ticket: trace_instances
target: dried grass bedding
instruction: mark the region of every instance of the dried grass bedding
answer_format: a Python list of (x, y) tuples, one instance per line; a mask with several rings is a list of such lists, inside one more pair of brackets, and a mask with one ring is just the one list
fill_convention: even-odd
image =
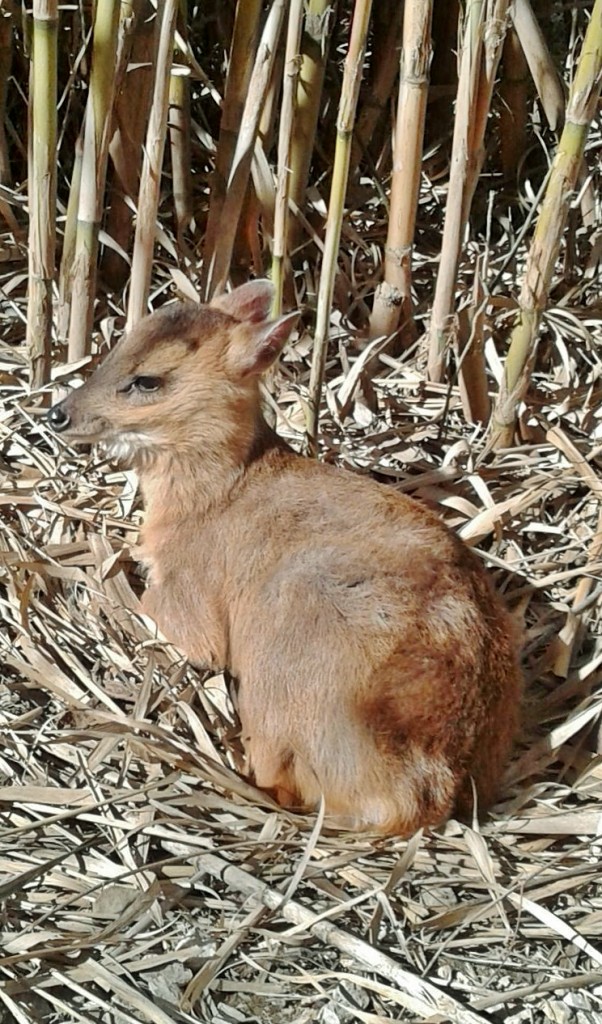
[[(408, 841), (331, 831), (319, 816), (287, 815), (241, 778), (236, 721), (223, 677), (202, 680), (139, 614), (134, 556), (140, 510), (134, 477), (91, 456), (63, 448), (36, 414), (18, 349), (6, 343), (2, 354), (1, 635), (0, 869), (3, 904), (0, 1021), (369, 1021), (436, 1019), (456, 1021), (597, 1021), (602, 1016), (602, 896), (600, 888), (601, 762), (595, 733), (601, 709), (600, 546), (600, 310), (586, 292), (580, 305), (550, 310), (533, 389), (533, 410), (524, 420), (525, 445), (492, 455), (482, 431), (465, 426), (457, 389), (426, 383), (415, 356), (383, 362), (376, 383), (379, 411), (371, 421), (359, 401), (341, 423), (333, 413), (360, 356), (340, 324), (329, 372), (324, 457), (370, 472), (439, 507), (447, 520), (482, 553), (514, 607), (525, 617), (527, 688), (524, 735), (509, 774), (504, 799), (481, 827), (457, 823)], [(303, 335), (284, 364), (273, 401), (283, 433), (300, 444), (307, 341)], [(17, 316), (4, 320), (8, 342), (19, 329)]]
[[(27, 252), (3, 223), (0, 229), (0, 883), (0, 1024), (241, 1022), (341, 1024), (345, 1022), (423, 1021), (597, 1024), (602, 1020), (602, 764), (598, 728), (602, 706), (602, 505), (602, 309), (599, 290), (600, 218), (586, 230), (575, 217), (543, 328), (527, 406), (521, 415), (521, 445), (493, 453), (483, 429), (466, 424), (457, 385), (427, 383), (420, 344), (398, 360), (382, 354), (373, 383), (378, 411), (371, 415), (361, 396), (368, 356), (360, 341), (376, 283), (387, 224), (380, 182), (364, 179), (349, 189), (332, 323), (321, 441), (322, 457), (376, 477), (431, 504), (480, 552), (525, 626), (526, 693), (523, 730), (500, 803), (481, 825), (454, 823), (406, 841), (335, 831), (318, 815), (303, 817), (280, 810), (238, 774), (242, 763), (230, 681), (195, 673), (140, 614), (135, 550), (141, 513), (135, 478), (92, 454), (66, 449), (46, 427), (28, 387), (23, 340), (26, 304)], [(459, 311), (471, 303), (477, 264), (488, 267), (483, 304), (485, 348), (491, 391), (495, 394), (525, 259), (524, 225), (535, 213), (538, 181), (513, 202), (484, 181), (475, 205), (486, 214), (463, 255), (456, 300)], [(317, 263), (311, 250), (295, 289), (307, 307), (300, 336), (287, 352), (269, 400), (280, 430), (296, 447), (302, 444)], [(419, 326), (424, 329), (433, 292), (447, 185), (423, 178), (413, 273)], [(198, 272), (166, 228), (153, 271), (154, 304), (197, 286)], [(108, 345), (124, 319), (122, 300), (99, 295), (97, 345)], [(599, 170), (602, 141), (598, 124), (589, 135), (588, 165)], [(320, 221), (326, 197), (315, 187), (313, 216)], [(57, 353), (56, 381), (68, 374)]]

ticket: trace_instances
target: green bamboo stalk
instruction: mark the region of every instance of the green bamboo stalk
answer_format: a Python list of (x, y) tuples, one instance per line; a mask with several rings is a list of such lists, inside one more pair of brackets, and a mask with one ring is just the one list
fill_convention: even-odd
[[(290, 164), (289, 198), (292, 206), (303, 210), (320, 109), (330, 37), (330, 33), (336, 7), (336, 0), (310, 0), (306, 5), (305, 21), (301, 45), (301, 63), (297, 88), (296, 113), (291, 143)], [(289, 227), (289, 243), (291, 250), (298, 243), (301, 235), (301, 224), (296, 218)]]
[(397, 119), (393, 147), (393, 169), (391, 186), (390, 211), (384, 263), (384, 277), (375, 294), (373, 311), (370, 320), (370, 338), (393, 336), (398, 329), (401, 319), (406, 337), (410, 340), (412, 320), (411, 265), (416, 213), (419, 194), (425, 118), (428, 93), (429, 68), (432, 54), (431, 31), (433, 0), (405, 0)]
[(128, 330), (146, 314), (151, 275), (164, 149), (166, 139), (170, 73), (173, 59), (174, 35), (180, 0), (165, 0), (161, 25), (156, 65), (155, 89), (150, 113), (138, 199), (136, 227), (132, 264), (131, 284), (126, 325)]
[(117, 34), (119, 15), (119, 0), (105, 0), (97, 5), (94, 23), (89, 93), (86, 106), (82, 163), (75, 251), (71, 280), (72, 287), (68, 355), (70, 361), (79, 360), (89, 352), (96, 290), (96, 271), (98, 247), (98, 235), (104, 207), (104, 194), (114, 95)]
[(303, 0), (291, 0), (286, 47), (278, 151), (278, 167), (273, 248), (272, 279), (274, 286), (274, 295), (272, 313), (274, 318), (281, 315), (287, 250), (287, 239), (291, 150), (297, 91), (297, 82), (300, 68), (299, 56), (303, 18)]
[(519, 302), (519, 318), (513, 329), (501, 384), (492, 420), (492, 445), (496, 448), (507, 447), (513, 443), (518, 406), (525, 396), (537, 350), (539, 324), (548, 299), (553, 275), (570, 206), (578, 180), (589, 128), (597, 107), (602, 85), (602, 0), (595, 1), (570, 93), (565, 123), (553, 164), (527, 261)]
[(349, 47), (345, 62), (337, 125), (337, 135), (325, 238), (325, 244), (318, 296), (315, 339), (309, 385), (307, 431), (310, 451), (316, 455), (320, 403), (327, 351), (330, 318), (339, 245), (350, 161), (353, 128), (362, 76), (372, 0), (355, 0)]
[(244, 110), (245, 99), (248, 93), (259, 32), (262, 0), (238, 0), (231, 46), (214, 171), (211, 180), (210, 203), (204, 242), (201, 270), (201, 292), (206, 298), (211, 266), (222, 219), (222, 212), (228, 180)]
[(507, 27), (509, 0), (468, 0), (466, 26), (462, 49), (458, 98), (452, 147), (452, 158), (439, 271), (436, 286), (429, 334), (428, 373), (431, 380), (440, 381), (443, 375), (450, 320), (454, 310), (455, 289), (462, 243), (472, 201), (484, 159), (484, 138), (496, 74)]
[(234, 243), (249, 179), (251, 163), (261, 115), (269, 88), (286, 6), (285, 0), (273, 0), (265, 25), (251, 77), (228, 179), (214, 251), (205, 270), (207, 283), (206, 288), (207, 298), (224, 288), (229, 273)]
[(30, 77), (30, 125), (28, 158), (29, 168), (29, 288), (27, 322), (27, 342), (30, 364), (30, 380), (32, 387), (38, 387), (49, 381), (52, 316), (52, 289), (55, 272), (55, 252), (57, 140), (57, 64), (58, 0), (34, 0)]

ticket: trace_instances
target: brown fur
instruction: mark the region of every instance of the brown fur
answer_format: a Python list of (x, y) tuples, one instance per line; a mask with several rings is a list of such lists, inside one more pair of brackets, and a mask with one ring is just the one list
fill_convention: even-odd
[[(324, 795), (327, 813), (349, 824), (402, 833), (445, 819), (456, 806), (470, 810), (474, 778), (480, 809), (494, 801), (517, 724), (521, 682), (513, 624), (476, 557), (424, 506), (375, 482), (295, 455), (266, 425), (260, 413), (259, 374), (277, 356), (290, 330), (290, 317), (269, 324), (266, 318), (272, 292), (266, 282), (256, 282), (216, 301), (212, 307), (174, 306), (153, 314), (125, 337), (86, 383), (55, 408), (71, 418), (65, 433), (76, 440), (104, 440), (116, 455), (138, 468), (146, 507), (141, 553), (150, 573), (144, 608), (194, 663), (229, 669), (239, 678), (240, 715), (250, 770), (258, 784), (288, 806), (314, 807)], [(137, 373), (164, 379), (159, 392), (148, 394), (123, 390)]]

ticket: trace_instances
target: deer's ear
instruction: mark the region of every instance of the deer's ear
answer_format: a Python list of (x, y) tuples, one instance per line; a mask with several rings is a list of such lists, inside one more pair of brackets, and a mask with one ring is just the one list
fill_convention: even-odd
[(245, 322), (258, 323), (266, 321), (269, 315), (274, 295), (274, 285), (267, 279), (258, 279), (240, 286), (229, 293), (224, 293), (211, 300), (210, 306), (220, 310), (241, 321)]
[(276, 359), (284, 347), (299, 316), (297, 311), (273, 321), (263, 323), (246, 330), (238, 329), (238, 335), (231, 344), (228, 356), (228, 360), (232, 368), (243, 377), (262, 374)]

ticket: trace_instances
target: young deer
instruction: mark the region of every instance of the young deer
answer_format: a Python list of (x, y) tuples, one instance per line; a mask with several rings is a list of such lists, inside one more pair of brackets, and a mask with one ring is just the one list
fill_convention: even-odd
[(324, 796), (326, 812), (339, 823), (403, 834), (445, 819), (455, 808), (471, 808), (474, 781), (480, 810), (493, 802), (517, 724), (521, 684), (513, 624), (476, 557), (430, 510), (387, 486), (296, 455), (267, 425), (261, 413), (259, 377), (281, 352), (296, 316), (267, 320), (272, 294), (270, 282), (256, 281), (203, 305), (173, 304), (150, 315), (122, 339), (85, 384), (49, 410), (50, 424), (73, 442), (104, 442), (112, 456), (138, 469), (146, 511), (141, 550), (149, 575), (143, 608), (194, 664), (229, 670), (239, 680), (239, 710), (250, 773), (283, 806), (312, 809)]

